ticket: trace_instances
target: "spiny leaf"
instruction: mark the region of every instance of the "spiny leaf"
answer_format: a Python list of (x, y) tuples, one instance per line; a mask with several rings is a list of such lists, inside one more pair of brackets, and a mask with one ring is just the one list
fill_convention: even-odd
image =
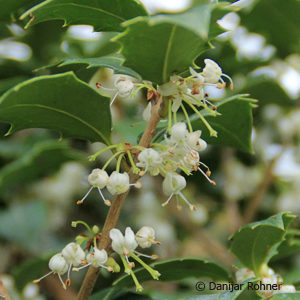
[(100, 141), (109, 144), (111, 128), (111, 120), (109, 104), (109, 99), (101, 95), (84, 82), (80, 80), (71, 72), (54, 75), (37, 77), (26, 81), (19, 84), (4, 94), (0, 99), (0, 120), (11, 123), (12, 125), (8, 133), (10, 134), (22, 129), (29, 128), (44, 128), (58, 130), (64, 135), (86, 139), (93, 142)]
[(160, 84), (169, 80), (170, 75), (184, 71), (193, 64), (194, 59), (202, 52), (209, 47), (207, 44), (208, 38), (211, 8), (211, 4), (206, 3), (202, 3), (181, 14), (168, 15), (166, 14), (154, 16), (149, 18), (145, 17), (139, 17), (124, 23), (126, 27), (126, 31), (114, 39), (120, 42), (122, 46), (121, 53), (125, 56), (125, 61), (124, 65), (129, 67), (138, 72), (145, 79)]
[(120, 24), (126, 20), (139, 16), (144, 16), (148, 14), (142, 4), (136, 0), (88, 0), (90, 1), (82, 0), (47, 0), (25, 12), (20, 18), (25, 19), (26, 17), (33, 16), (33, 18), (27, 23), (26, 27), (42, 22), (50, 20), (64, 20), (64, 26), (78, 24), (83, 24), (92, 25), (95, 31), (122, 31), (122, 28)]
[(60, 63), (59, 63), (58, 67), (61, 67), (68, 66), (76, 64), (76, 65), (81, 64), (87, 65), (86, 69), (87, 68), (94, 68), (105, 67), (113, 69), (116, 74), (124, 74), (137, 78), (137, 79), (141, 79), (140, 75), (136, 73), (136, 72), (129, 68), (122, 66), (124, 59), (121, 55), (117, 54), (111, 54), (109, 55), (100, 57), (90, 58), (76, 58), (68, 59)]
[(273, 256), (277, 253), (277, 249), (284, 239), (286, 233), (286, 229), (295, 217), (285, 212), (284, 213), (280, 213), (262, 221), (249, 224), (241, 227), (238, 232), (237, 232), (231, 236), (232, 243), (231, 246), (231, 250), (244, 265), (255, 272), (255, 274), (259, 276), (260, 269), (263, 265), (268, 263)]
[(203, 111), (203, 115), (212, 127), (217, 131), (218, 137), (211, 137), (208, 130), (201, 120), (195, 115), (190, 118), (192, 122), (193, 130), (202, 130), (202, 138), (210, 144), (221, 145), (226, 145), (249, 153), (253, 153), (251, 138), (253, 117), (252, 119), (252, 111), (253, 105), (256, 101), (256, 100), (249, 98), (247, 94), (239, 94), (225, 99), (217, 103), (217, 111), (221, 114), (214, 117), (208, 114), (207, 111)]

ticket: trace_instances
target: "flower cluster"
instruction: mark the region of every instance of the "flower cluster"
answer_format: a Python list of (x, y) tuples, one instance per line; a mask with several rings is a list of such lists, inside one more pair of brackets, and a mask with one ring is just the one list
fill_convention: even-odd
[(135, 234), (129, 226), (125, 230), (125, 235), (118, 229), (112, 228), (109, 235), (112, 241), (112, 248), (115, 252), (119, 254), (127, 274), (131, 275), (135, 283), (137, 291), (142, 291), (143, 289), (132, 270), (135, 266), (135, 263), (129, 260), (130, 257), (139, 263), (149, 272), (153, 279), (158, 280), (160, 273), (152, 268), (143, 261), (140, 257), (141, 256), (153, 259), (159, 258), (155, 255), (150, 256), (139, 252), (135, 250), (139, 246), (142, 248), (149, 248), (153, 244), (159, 244), (161, 243), (155, 240), (155, 232), (152, 227), (144, 226)]
[[(76, 237), (76, 243), (72, 242), (68, 244), (58, 253), (51, 257), (48, 264), (50, 272), (38, 279), (32, 282), (37, 283), (51, 274), (57, 274), (60, 281), (64, 289), (70, 286), (71, 282), (70, 277), (71, 271), (78, 271), (86, 268), (90, 266), (97, 268), (103, 268), (111, 272), (120, 272), (120, 267), (112, 256), (108, 257), (108, 253), (103, 249), (98, 249), (96, 241), (101, 239), (98, 226), (94, 226), (91, 228), (83, 221), (72, 222), (72, 227), (75, 227), (79, 224), (85, 225), (90, 235), (81, 234)], [(142, 287), (139, 283), (132, 270), (135, 266), (134, 262), (130, 262), (129, 259), (131, 257), (139, 263), (150, 273), (153, 278), (158, 280), (160, 273), (148, 266), (140, 257), (141, 256), (152, 259), (153, 260), (158, 258), (157, 254), (150, 256), (136, 251), (136, 247), (146, 248), (150, 248), (152, 244), (159, 244), (161, 243), (155, 240), (155, 232), (152, 227), (144, 226), (135, 234), (130, 227), (127, 227), (124, 236), (120, 230), (115, 228), (111, 230), (109, 235), (112, 241), (112, 250), (119, 255), (125, 268), (125, 272), (131, 275), (136, 285), (137, 290), (141, 291)], [(67, 277), (65, 281), (61, 277), (67, 273)], [(85, 242), (85, 247), (83, 250), (80, 246)]]
[[(51, 257), (48, 266), (51, 271), (37, 280), (34, 280), (34, 283), (38, 283), (39, 281), (52, 274), (57, 274), (64, 288), (70, 286), (70, 274), (72, 270), (77, 271), (90, 265), (92, 265), (95, 267), (102, 267), (110, 271), (113, 271), (112, 267), (105, 266), (106, 261), (107, 263), (108, 257), (106, 250), (100, 250), (95, 247), (92, 252), (86, 255), (85, 251), (81, 248), (79, 244), (72, 242), (64, 247), (60, 253), (58, 253)], [(61, 276), (65, 274), (67, 272), (67, 278), (65, 282), (63, 281)], [(78, 267), (81, 265), (83, 267)]]
[(130, 184), (129, 177), (128, 173), (124, 172), (124, 173), (117, 171), (112, 172), (109, 177), (107, 173), (104, 169), (97, 169), (93, 169), (88, 177), (88, 181), (91, 186), (88, 191), (82, 199), (77, 201), (77, 204), (82, 204), (94, 187), (97, 189), (105, 205), (110, 206), (111, 204), (110, 200), (106, 199), (105, 198), (102, 192), (102, 189), (106, 188), (112, 195), (116, 195), (121, 194), (127, 192), (130, 186), (140, 187), (142, 183), (138, 182), (134, 184)]
[[(57, 274), (64, 289), (65, 289), (71, 285), (70, 275), (71, 271), (78, 271), (91, 265), (97, 268), (103, 268), (112, 272), (119, 272), (119, 266), (112, 257), (109, 257), (105, 249), (99, 250), (97, 247), (97, 242), (100, 238), (99, 230), (98, 226), (94, 226), (91, 229), (84, 221), (72, 222), (72, 227), (77, 227), (78, 223), (84, 225), (88, 231), (90, 235), (81, 234), (76, 237), (76, 243), (72, 242), (66, 245), (62, 250), (62, 251), (52, 256), (48, 264), (50, 272), (33, 282), (36, 283), (48, 276), (52, 274)], [(62, 276), (67, 273), (67, 278), (65, 282), (63, 281)], [(84, 243), (86, 241), (86, 245), (83, 250), (80, 245)]]
[[(280, 286), (280, 289), (276, 290), (270, 288), (262, 289), (258, 292), (262, 295), (267, 298), (271, 297), (273, 294), (280, 293), (293, 293), (297, 291), (293, 285), (283, 284), (283, 280), (281, 276), (275, 273), (274, 270), (265, 265), (262, 269), (260, 282), (267, 287), (270, 286), (270, 287), (275, 284), (276, 285)], [(248, 279), (254, 278), (256, 277), (253, 271), (249, 269), (245, 268), (242, 268), (237, 270), (235, 274), (237, 282), (241, 283)]]

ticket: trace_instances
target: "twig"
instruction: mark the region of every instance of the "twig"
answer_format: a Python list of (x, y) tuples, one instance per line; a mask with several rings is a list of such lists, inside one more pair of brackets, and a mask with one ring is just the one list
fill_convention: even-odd
[[(99, 249), (104, 249), (108, 250), (110, 243), (109, 233), (111, 229), (115, 227), (119, 218), (120, 213), (128, 194), (128, 192), (120, 195), (115, 196), (115, 197), (107, 215), (102, 231), (101, 239), (98, 246)], [(146, 128), (143, 134), (139, 143), (139, 146), (148, 147), (150, 143), (155, 132), (155, 130), (160, 120), (160, 113), (163, 104), (162, 97), (158, 96), (152, 103), (151, 116)], [(100, 269), (91, 266), (88, 271), (81, 286), (80, 290), (77, 296), (77, 300), (87, 300), (91, 294), (99, 273)], [(139, 176), (133, 173), (131, 168), (129, 171), (130, 182), (136, 182), (139, 178)]]

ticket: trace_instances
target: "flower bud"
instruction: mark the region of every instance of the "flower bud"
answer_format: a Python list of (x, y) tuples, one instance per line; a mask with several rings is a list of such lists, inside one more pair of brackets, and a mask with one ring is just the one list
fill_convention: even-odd
[(81, 247), (77, 244), (73, 242), (65, 246), (63, 250), (62, 249), (62, 254), (68, 263), (71, 264), (76, 267), (77, 266), (81, 264), (82, 260), (86, 259), (85, 258), (85, 254)]
[(126, 173), (120, 173), (115, 171), (110, 175), (109, 180), (107, 186), (108, 191), (112, 194), (112, 195), (125, 193), (129, 188), (129, 175)]
[(66, 260), (62, 254), (63, 253), (59, 253), (51, 257), (51, 258), (49, 262), (49, 268), (55, 273), (62, 275), (67, 272), (68, 268), (68, 264)]
[(94, 234), (98, 234), (100, 230), (98, 226), (96, 225), (95, 224), (92, 228), (92, 230)]
[(109, 177), (106, 171), (99, 169), (94, 169), (88, 177), (88, 182), (93, 186), (97, 187), (101, 189), (105, 187), (108, 181)]

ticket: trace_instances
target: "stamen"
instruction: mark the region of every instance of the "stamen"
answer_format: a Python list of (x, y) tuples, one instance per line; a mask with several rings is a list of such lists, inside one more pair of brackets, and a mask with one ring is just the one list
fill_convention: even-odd
[(185, 99), (183, 99), (194, 111), (198, 116), (207, 128), (209, 131), (211, 136), (217, 137), (217, 133), (210, 125), (206, 120), (202, 114), (201, 116), (201, 113), (195, 108), (193, 104), (189, 103), (190, 102)]
[(67, 287), (69, 287), (71, 283), (70, 278), (70, 273), (72, 268), (72, 264), (71, 263), (68, 269), (67, 278), (66, 283)]
[(41, 278), (34, 280), (33, 279), (33, 283), (39, 283), (40, 281), (53, 273), (53, 271), (50, 271), (50, 272), (45, 275), (44, 274)]
[(198, 169), (204, 176), (211, 184), (216, 185), (215, 181), (211, 180), (205, 172), (199, 167)]
[(174, 194), (173, 192), (169, 197), (162, 205), (163, 207), (169, 204), (170, 201)]
[(232, 91), (234, 87), (233, 83), (233, 79), (232, 81), (231, 77), (226, 74), (222, 73), (221, 77), (222, 76), (223, 76), (227, 78), (228, 80), (229, 78), (230, 84), (230, 88)]
[(110, 105), (111, 107), (114, 102), (119, 93), (119, 90), (113, 97), (110, 103)]
[(77, 272), (91, 265), (91, 263), (87, 264), (79, 268), (75, 267), (72, 268), (72, 271), (76, 271)]
[(144, 254), (137, 251), (133, 251), (139, 256), (141, 256), (152, 259), (157, 259), (153, 257), (155, 255), (150, 255), (152, 256)]
[(70, 287), (71, 283), (71, 279), (69, 278), (67, 278), (66, 283), (65, 283), (67, 287)]
[(105, 205), (110, 206), (111, 206), (111, 202), (107, 199), (106, 200), (100, 188), (99, 187), (97, 188), (99, 193), (101, 197), (104, 202)]
[(66, 286), (62, 279), (60, 274), (58, 274), (59, 279), (62, 284), (63, 288), (66, 290)]
[(87, 197), (94, 187), (92, 186), (85, 195), (82, 199), (77, 201), (77, 205), (78, 205), (82, 204)]
[(196, 209), (196, 207), (190, 203), (184, 195), (180, 192), (179, 195), (188, 205), (191, 211), (197, 210)]

